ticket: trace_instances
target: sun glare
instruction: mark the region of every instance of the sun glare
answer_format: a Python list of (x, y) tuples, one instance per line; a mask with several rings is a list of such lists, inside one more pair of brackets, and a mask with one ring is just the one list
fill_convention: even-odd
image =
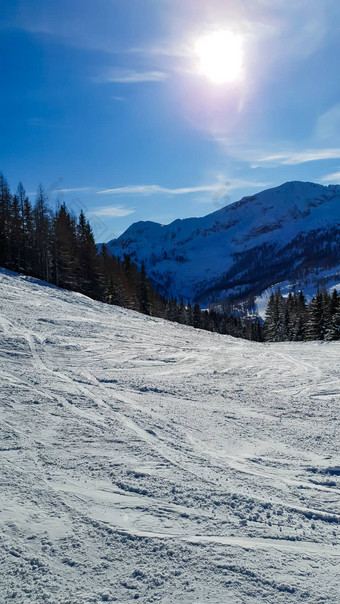
[(197, 41), (195, 47), (195, 51), (199, 61), (199, 69), (200, 73), (206, 76), (213, 82), (217, 84), (222, 84), (232, 82), (236, 80), (241, 76), (243, 64), (243, 47), (241, 37), (229, 31), (221, 30), (206, 35)]

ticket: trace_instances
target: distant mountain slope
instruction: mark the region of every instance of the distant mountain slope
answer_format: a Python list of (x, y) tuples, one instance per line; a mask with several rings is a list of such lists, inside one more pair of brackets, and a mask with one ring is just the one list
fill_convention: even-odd
[(137, 264), (144, 261), (147, 273), (163, 294), (195, 299), (205, 304), (227, 298), (239, 300), (258, 295), (273, 284), (283, 281), (304, 281), (311, 271), (328, 269), (333, 277), (340, 269), (340, 185), (324, 186), (312, 183), (290, 182), (245, 198), (204, 217), (177, 220), (166, 226), (151, 222), (137, 222), (118, 238), (109, 242), (109, 249), (116, 255), (130, 254)]

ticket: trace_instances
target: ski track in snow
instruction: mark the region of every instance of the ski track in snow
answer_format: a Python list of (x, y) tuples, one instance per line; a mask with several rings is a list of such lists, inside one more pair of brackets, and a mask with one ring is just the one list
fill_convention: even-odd
[(1, 477), (0, 504), (1, 539), (0, 602), (77, 604), (94, 602), (235, 603), (340, 603), (340, 462), (339, 449), (340, 343), (310, 343), (258, 344), (200, 331), (97, 303), (79, 294), (64, 291), (0, 270)]

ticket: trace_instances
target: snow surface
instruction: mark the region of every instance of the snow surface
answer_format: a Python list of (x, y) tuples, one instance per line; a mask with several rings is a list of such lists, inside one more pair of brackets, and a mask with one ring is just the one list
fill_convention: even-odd
[(2, 474), (0, 496), (1, 547), (0, 602), (79, 604), (93, 602), (233, 603), (340, 603), (339, 483), (340, 467), (339, 447), (340, 343), (257, 344), (209, 333), (94, 302), (79, 294), (64, 291), (6, 271), (0, 271), (0, 346)]
[[(113, 254), (122, 257), (124, 253), (131, 254), (138, 264), (144, 261), (147, 274), (167, 297), (174, 296), (193, 299), (196, 295), (200, 296), (209, 286), (215, 285), (235, 263), (235, 254), (241, 254), (263, 244), (276, 244), (280, 249), (292, 241), (301, 233), (307, 233), (319, 229), (328, 229), (340, 224), (340, 185), (331, 185), (325, 186), (313, 183), (293, 181), (248, 197), (200, 218), (179, 219), (166, 226), (149, 221), (141, 221), (132, 225), (118, 238), (107, 243)], [(228, 292), (220, 291), (219, 295), (213, 299), (205, 296), (201, 303), (206, 304), (212, 301), (223, 300), (232, 290), (229, 282)], [(242, 292), (237, 285), (234, 294), (238, 295)]]

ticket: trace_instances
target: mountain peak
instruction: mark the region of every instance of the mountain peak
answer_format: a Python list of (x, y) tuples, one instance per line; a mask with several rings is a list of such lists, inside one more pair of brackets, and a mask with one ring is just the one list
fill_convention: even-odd
[[(206, 304), (226, 296), (243, 296), (250, 291), (255, 293), (289, 275), (296, 278), (314, 268), (321, 268), (340, 261), (335, 250), (338, 233), (340, 246), (340, 185), (324, 186), (313, 182), (290, 181), (244, 198), (212, 213), (200, 218), (177, 219), (167, 226), (149, 221), (135, 223), (117, 239), (108, 243), (113, 254), (120, 256), (128, 252), (138, 264), (145, 263), (147, 273), (163, 294), (200, 300)], [(253, 276), (249, 271), (252, 266)]]

